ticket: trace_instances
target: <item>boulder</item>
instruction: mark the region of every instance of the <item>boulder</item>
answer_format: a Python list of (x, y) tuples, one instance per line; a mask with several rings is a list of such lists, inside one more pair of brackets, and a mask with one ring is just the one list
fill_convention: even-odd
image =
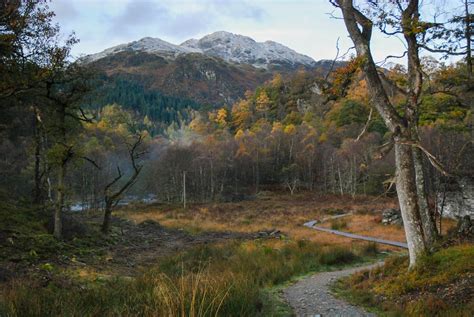
[(443, 217), (455, 219), (463, 218), (465, 216), (469, 216), (471, 220), (474, 219), (474, 179), (465, 176), (464, 178), (453, 180), (449, 183), (443, 184), (444, 188), (437, 196), (438, 212), (442, 213)]
[(382, 211), (382, 224), (387, 225), (401, 225), (404, 223), (403, 222), (400, 210), (392, 208), (390, 208)]

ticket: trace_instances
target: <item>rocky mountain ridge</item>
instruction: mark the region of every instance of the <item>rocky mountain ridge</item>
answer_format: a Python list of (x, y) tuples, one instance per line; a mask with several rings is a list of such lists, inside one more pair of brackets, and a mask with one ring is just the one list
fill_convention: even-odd
[(274, 67), (282, 67), (288, 69), (296, 69), (301, 67), (312, 68), (316, 66), (317, 62), (310, 57), (299, 53), (279, 43), (273, 41), (257, 42), (249, 37), (228, 32), (220, 31), (205, 36), (200, 39), (190, 39), (178, 45), (173, 44), (157, 38), (146, 37), (139, 40), (128, 43), (115, 46), (98, 53), (89, 55), (82, 59), (86, 62), (94, 62), (107, 57), (123, 52), (142, 52), (158, 55), (173, 60), (184, 54), (197, 53), (207, 56), (220, 58), (227, 62), (238, 64), (247, 64), (260, 69), (268, 69)]

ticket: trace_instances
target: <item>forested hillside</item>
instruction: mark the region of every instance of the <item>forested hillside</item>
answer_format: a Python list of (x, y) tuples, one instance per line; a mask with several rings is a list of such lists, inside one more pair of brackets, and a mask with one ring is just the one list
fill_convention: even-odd
[[(278, 74), (266, 84), (247, 94), (245, 98), (228, 107), (224, 107), (208, 112), (196, 112), (193, 120), (178, 131), (180, 137), (167, 141), (165, 148), (160, 150), (160, 158), (149, 165), (150, 190), (166, 201), (180, 200), (182, 195), (182, 173), (187, 172), (188, 195), (198, 201), (212, 199), (229, 199), (258, 191), (264, 186), (278, 186), (292, 192), (300, 190), (346, 194), (380, 194), (386, 191), (393, 176), (393, 153), (383, 146), (391, 138), (379, 116), (370, 107), (365, 81), (357, 70), (352, 69), (353, 63), (335, 72), (328, 83), (322, 78), (303, 71), (284, 81)], [(443, 90), (453, 78), (458, 78), (463, 73), (464, 65), (446, 66), (439, 64), (431, 69), (432, 75), (421, 104), (420, 129), (424, 146), (457, 173), (468, 175), (472, 174), (470, 135), (472, 113), (469, 104), (472, 93), (465, 91), (462, 85), (449, 88), (461, 94), (454, 96), (449, 92), (430, 93), (429, 89)], [(385, 72), (388, 80), (403, 80), (403, 67), (397, 66)], [(441, 175), (432, 168), (428, 170), (430, 188), (434, 191), (439, 184)], [(402, 107), (402, 97), (393, 90), (393, 98), (399, 98)], [(432, 66), (433, 60), (425, 59)]]

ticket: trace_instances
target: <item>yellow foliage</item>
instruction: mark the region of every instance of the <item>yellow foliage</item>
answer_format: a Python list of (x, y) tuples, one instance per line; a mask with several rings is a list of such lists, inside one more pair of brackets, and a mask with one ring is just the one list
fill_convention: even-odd
[(284, 129), (284, 133), (290, 135), (294, 135), (296, 132), (296, 126), (293, 124), (288, 124)]
[(244, 131), (241, 129), (239, 129), (236, 133), (234, 137), (236, 141), (237, 140), (238, 141), (242, 139), (245, 135)]
[(283, 80), (281, 74), (277, 73), (276, 73), (270, 83), (271, 83), (272, 87), (277, 88), (281, 87), (283, 84)]
[(328, 137), (326, 133), (322, 133), (320, 137), (319, 138), (319, 142), (320, 142), (322, 143), (327, 141), (328, 139)]
[(270, 107), (270, 100), (266, 92), (266, 91), (263, 90), (259, 95), (256, 100), (256, 110), (259, 112), (265, 112), (269, 111)]
[(281, 122), (277, 121), (276, 120), (273, 124), (271, 133), (273, 134), (282, 132), (283, 130), (283, 126)]
[(232, 113), (233, 123), (232, 121), (233, 126), (237, 128), (238, 129), (244, 129), (246, 128), (250, 118), (251, 117), (250, 106), (249, 102), (246, 100), (240, 100), (240, 101), (234, 104), (232, 108)]

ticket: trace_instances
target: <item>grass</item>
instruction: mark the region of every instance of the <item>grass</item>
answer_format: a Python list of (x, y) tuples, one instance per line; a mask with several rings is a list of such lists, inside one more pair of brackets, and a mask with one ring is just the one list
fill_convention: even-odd
[[(307, 192), (298, 193), (292, 196), (284, 193), (265, 192), (265, 196), (252, 200), (238, 202), (220, 203), (192, 204), (185, 210), (177, 206), (163, 205), (148, 206), (144, 208), (136, 209), (131, 208), (120, 210), (115, 214), (138, 223), (148, 220), (154, 220), (167, 227), (182, 228), (191, 232), (208, 231), (225, 231), (256, 232), (276, 228), (295, 240), (308, 239), (322, 244), (331, 245), (363, 244), (363, 243), (327, 233), (314, 231), (302, 225), (309, 220), (325, 218), (329, 215), (338, 215), (343, 213), (352, 212), (356, 215), (347, 220), (348, 231), (352, 231), (353, 223), (359, 220), (359, 213), (370, 211), (372, 214), (360, 219), (363, 221), (354, 228), (356, 232), (368, 230), (381, 233), (391, 230), (391, 234), (382, 238), (392, 238), (404, 240), (403, 228), (390, 228), (374, 221), (373, 212), (396, 206), (396, 201), (391, 198), (381, 198), (376, 200), (372, 197), (359, 197), (353, 198), (348, 196), (330, 195), (322, 196)], [(391, 246), (382, 248), (392, 250)]]
[(191, 249), (178, 255), (166, 258), (157, 267), (150, 269), (133, 279), (116, 278), (91, 280), (69, 275), (65, 272), (54, 275), (46, 287), (42, 281), (26, 280), (15, 280), (0, 289), (0, 315), (5, 316), (156, 316), (243, 316), (274, 315), (276, 310), (285, 312), (285, 307), (276, 308), (268, 302), (272, 300), (267, 289), (285, 282), (298, 275), (351, 264), (366, 259), (366, 250), (323, 246), (307, 241), (258, 241), (229, 242), (219, 245), (207, 245)]
[(331, 219), (330, 224), (331, 225), (331, 229), (336, 230), (342, 230), (347, 228), (348, 224), (346, 220), (344, 219)]
[(370, 272), (361, 272), (339, 282), (335, 287), (335, 291), (341, 296), (355, 303), (374, 309), (383, 315), (408, 316), (470, 316), (474, 310), (473, 286), (474, 280), (474, 248), (473, 244), (454, 246), (440, 250), (433, 254), (422, 258), (419, 264), (415, 269), (408, 271), (408, 257), (392, 257), (386, 260), (385, 265)]
[[(139, 222), (154, 220), (165, 226), (179, 228), (196, 235), (206, 230), (252, 232), (277, 228), (289, 238), (278, 240), (229, 241), (221, 244), (204, 245), (188, 249), (172, 256), (161, 255), (157, 264), (144, 270), (112, 266), (105, 270), (96, 265), (106, 264), (105, 252), (121, 239), (102, 236), (98, 230), (91, 230), (88, 236), (68, 241), (57, 241), (45, 232), (44, 215), (32, 209), (18, 211), (18, 206), (0, 206), (0, 235), (5, 232), (12, 238), (0, 240), (0, 260), (29, 265), (24, 267), (28, 274), (0, 285), (0, 316), (206, 316), (211, 315), (234, 316), (288, 316), (290, 310), (278, 299), (280, 287), (297, 276), (351, 265), (376, 256), (379, 250), (375, 245), (317, 232), (301, 226), (307, 220), (324, 218), (329, 213), (337, 214), (352, 210), (354, 214), (335, 224), (345, 231), (358, 232), (365, 230), (395, 237), (402, 236), (402, 228), (381, 226), (376, 220), (372, 210), (379, 210), (393, 203), (389, 200), (369, 203), (364, 198), (350, 199), (346, 197), (316, 197), (306, 194), (298, 194), (294, 197), (275, 195), (269, 192), (263, 199), (234, 203), (192, 205), (186, 210), (169, 206), (142, 207), (138, 210), (119, 210), (117, 215)], [(401, 286), (406, 281), (392, 282), (380, 286), (381, 295), (368, 286), (355, 289), (346, 286), (347, 295), (376, 306), (382, 297), (397, 296), (403, 291), (410, 295), (421, 286), (415, 284), (419, 277), (411, 280), (405, 276), (409, 283), (406, 290), (394, 288), (393, 284)], [(407, 266), (403, 258), (394, 258), (384, 274), (402, 274), (395, 268)], [(423, 302), (413, 302), (410, 310), (416, 312), (425, 309)], [(453, 282), (439, 273), (436, 286)], [(434, 297), (428, 297), (427, 305), (435, 307), (443, 305)], [(91, 265), (83, 266), (82, 259), (93, 260)], [(362, 280), (347, 285), (365, 285)], [(455, 262), (461, 255), (457, 253), (451, 256)], [(134, 277), (121, 277), (123, 273)], [(385, 311), (396, 309), (390, 306)], [(384, 281), (384, 275), (377, 280)], [(444, 255), (441, 262), (448, 258)]]

